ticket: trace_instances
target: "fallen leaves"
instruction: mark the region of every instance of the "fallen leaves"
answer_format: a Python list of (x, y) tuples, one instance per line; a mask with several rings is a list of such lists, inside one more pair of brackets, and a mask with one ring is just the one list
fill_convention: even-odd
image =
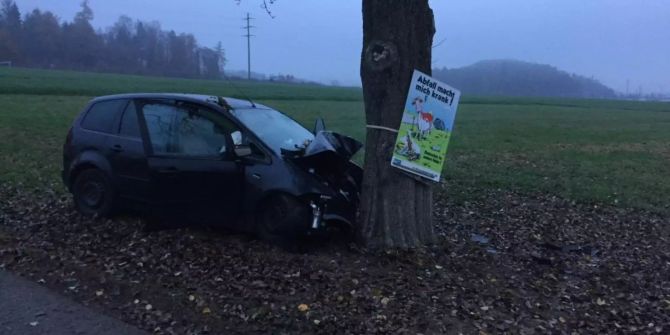
[(0, 203), (0, 264), (9, 271), (15, 271), (82, 301), (93, 303), (117, 317), (151, 331), (164, 334), (235, 333), (257, 333), (269, 330), (288, 333), (336, 333), (343, 328), (353, 333), (396, 333), (399, 329), (409, 333), (591, 333), (624, 332), (665, 333), (670, 322), (670, 289), (667, 285), (667, 275), (670, 271), (670, 245), (668, 237), (668, 218), (649, 213), (575, 204), (550, 196), (522, 196), (506, 192), (492, 193), (489, 197), (456, 204), (436, 193), (435, 219), (440, 241), (436, 246), (420, 251), (371, 254), (346, 246), (327, 244), (306, 254), (292, 254), (247, 237), (225, 235), (210, 230), (184, 229), (144, 232), (142, 222), (135, 217), (110, 220), (84, 218), (73, 212), (69, 200), (23, 193), (1, 193), (1, 197), (10, 201)]

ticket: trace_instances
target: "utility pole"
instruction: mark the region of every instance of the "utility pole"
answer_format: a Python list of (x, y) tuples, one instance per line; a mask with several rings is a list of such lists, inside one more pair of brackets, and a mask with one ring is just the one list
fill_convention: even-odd
[(251, 18), (249, 13), (247, 13), (247, 15), (245, 19), (246, 21), (246, 26), (242, 28), (247, 30), (247, 34), (243, 37), (247, 37), (248, 57), (248, 80), (251, 80), (251, 42), (250, 44), (251, 39), (254, 35), (251, 34), (251, 28), (255, 28), (250, 23), (253, 18), (252, 17)]

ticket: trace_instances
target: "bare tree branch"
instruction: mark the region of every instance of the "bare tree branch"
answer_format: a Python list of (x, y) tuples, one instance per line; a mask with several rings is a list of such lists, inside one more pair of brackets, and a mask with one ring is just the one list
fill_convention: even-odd
[(438, 47), (443, 44), (446, 40), (446, 38), (445, 38), (441, 40), (437, 43), (432, 46), (433, 50), (434, 49)]
[(273, 3), (277, 0), (263, 0), (261, 7), (262, 8), (264, 9), (271, 18), (275, 18), (275, 17), (272, 13), (269, 7), (270, 5), (275, 4)]
[[(271, 9), (269, 8), (278, 0), (262, 0), (262, 2), (260, 6), (263, 10), (265, 10), (268, 15), (272, 18), (276, 18), (275, 17), (272, 13)], [(242, 0), (235, 0), (235, 2), (239, 5), (240, 5)]]

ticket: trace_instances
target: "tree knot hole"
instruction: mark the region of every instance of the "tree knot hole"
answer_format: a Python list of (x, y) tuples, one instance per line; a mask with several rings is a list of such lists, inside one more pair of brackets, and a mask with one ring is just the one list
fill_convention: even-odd
[(389, 42), (379, 41), (372, 41), (366, 49), (366, 59), (368, 64), (372, 69), (377, 71), (382, 70), (389, 67), (397, 58), (397, 49), (394, 44)]

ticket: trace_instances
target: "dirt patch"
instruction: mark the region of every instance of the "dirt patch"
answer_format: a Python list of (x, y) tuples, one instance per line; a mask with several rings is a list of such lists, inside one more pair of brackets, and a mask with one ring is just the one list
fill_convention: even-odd
[(419, 252), (368, 253), (353, 246), (331, 243), (304, 254), (288, 253), (246, 236), (229, 235), (209, 230), (184, 229), (145, 233), (140, 219), (88, 220), (73, 212), (69, 199), (46, 195), (38, 196), (5, 189), (1, 191), (0, 220), (0, 266), (64, 293), (88, 305), (150, 331), (167, 334), (244, 333), (537, 333), (668, 333), (670, 321), (670, 241), (667, 218), (652, 213), (573, 203), (547, 195), (526, 196), (500, 191), (463, 203), (450, 202), (440, 190), (435, 208), (436, 227), (441, 237), (439, 245)]

